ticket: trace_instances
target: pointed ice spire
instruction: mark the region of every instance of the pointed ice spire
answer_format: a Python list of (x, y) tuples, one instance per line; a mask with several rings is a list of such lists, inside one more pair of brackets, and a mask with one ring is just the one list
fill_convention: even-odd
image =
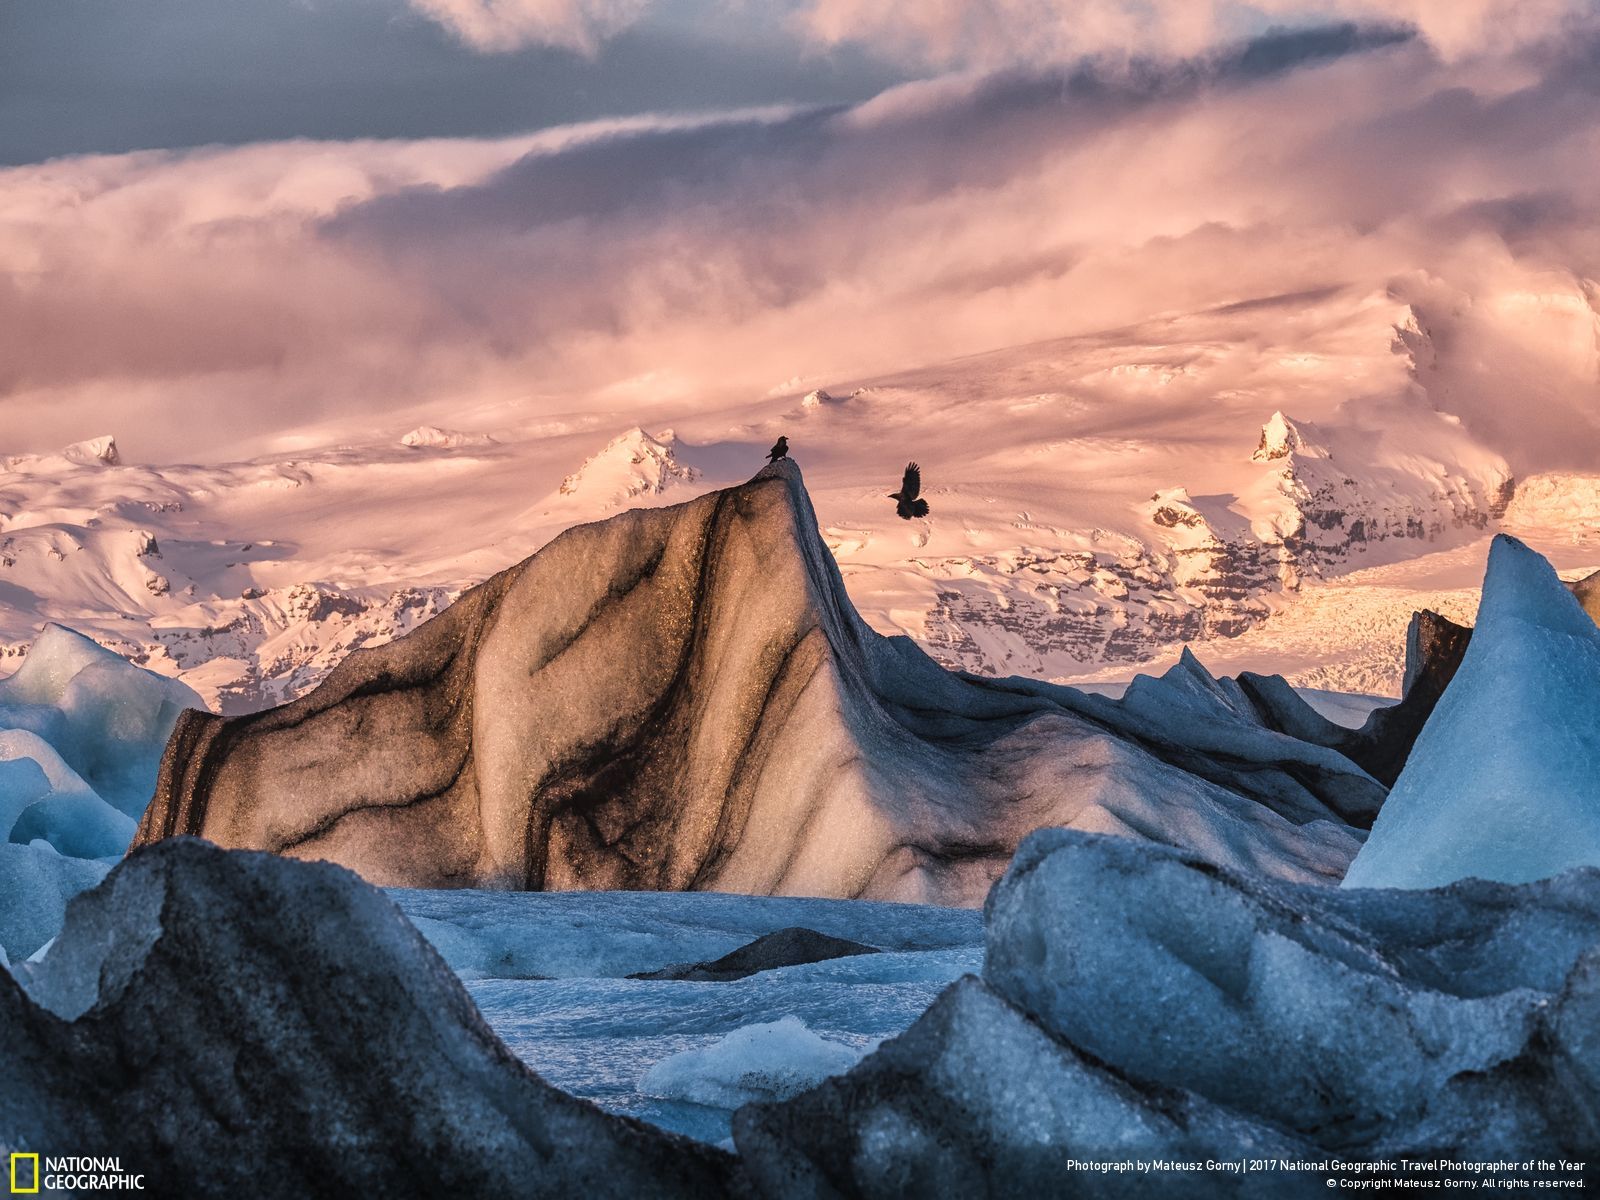
[(1600, 659), (1600, 630), (1544, 559), (1516, 539), (1501, 534), (1491, 548), (1478, 624), (1462, 664), (1421, 734), (1404, 769), (1344, 882), (1347, 887), (1434, 887), (1471, 877), (1521, 883), (1583, 865), (1600, 866)]

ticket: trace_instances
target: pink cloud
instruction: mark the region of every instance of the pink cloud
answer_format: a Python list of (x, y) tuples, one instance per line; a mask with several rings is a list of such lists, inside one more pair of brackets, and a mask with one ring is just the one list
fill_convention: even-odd
[[(1539, 369), (1539, 408), (1509, 429), (1531, 462), (1600, 448), (1577, 402), (1594, 387), (1593, 280), (1600, 278), (1600, 200), (1591, 181), (1600, 120), (1587, 51), (1536, 62), (1447, 62), (1419, 43), (1354, 46), (1336, 40), (1264, 75), (1250, 59), (1211, 58), (1129, 78), (1074, 71), (998, 72), (904, 86), (854, 109), (782, 111), (594, 125), (498, 142), (295, 144), (74, 160), (0, 172), (0, 400), (6, 452), (42, 448), (111, 427), (131, 457), (260, 448), (286, 428), (317, 423), (352, 429), (463, 405), (519, 399), (562, 412), (626, 395), (638, 417), (759, 396), (790, 376), (850, 377), (1036, 339), (1100, 330), (1274, 295), (1336, 289), (1357, 309), (1366, 297), (1391, 297), (1361, 335), (1387, 346), (1393, 314), (1412, 304), (1453, 356), (1435, 381), (1459, 412), (1488, 424), (1516, 381)], [(1276, 354), (1298, 337), (1293, 305), (1262, 310), (1261, 342)], [(1558, 331), (1526, 318), (1524, 296), (1559, 293), (1577, 305)]]

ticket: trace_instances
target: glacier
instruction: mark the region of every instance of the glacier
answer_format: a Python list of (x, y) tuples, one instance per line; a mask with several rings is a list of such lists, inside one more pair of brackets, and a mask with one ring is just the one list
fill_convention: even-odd
[(1343, 881), (1349, 888), (1434, 887), (1469, 877), (1514, 882), (1544, 878), (1579, 865), (1600, 866), (1600, 697), (1600, 628), (1541, 556), (1507, 534), (1492, 542), (1476, 629), (1458, 671), (1417, 740), (1405, 768)]

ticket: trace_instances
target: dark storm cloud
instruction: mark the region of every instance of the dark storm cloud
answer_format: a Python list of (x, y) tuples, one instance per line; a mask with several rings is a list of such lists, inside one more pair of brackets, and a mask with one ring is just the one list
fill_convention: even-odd
[(1115, 71), (1097, 67), (1003, 72), (969, 81), (942, 101), (934, 90), (896, 117), (891, 104), (880, 118), (864, 121), (846, 106), (815, 107), (774, 119), (750, 117), (708, 121), (691, 127), (626, 129), (555, 153), (537, 150), (482, 182), (452, 189), (421, 187), (379, 197), (341, 214), (326, 226), (331, 236), (366, 238), (428, 253), (451, 240), (520, 232), (577, 219), (596, 220), (624, 212), (645, 213), (737, 191), (741, 203), (735, 221), (767, 229), (774, 205), (893, 192), (902, 203), (958, 187), (1004, 182), (1039, 144), (1101, 134), (1113, 123), (1159, 104), (1192, 103), (1203, 89), (1242, 86), (1317, 63), (1405, 44), (1414, 38), (1408, 30), (1337, 25), (1321, 29), (1270, 33), (1199, 61), (1173, 64), (1139, 63)]
[[(617, 114), (737, 107), (776, 102), (861, 100), (901, 76), (854, 49), (816, 54), (772, 38), (722, 36), (714, 25), (701, 34), (688, 25), (646, 20), (608, 40), (592, 56), (535, 44), (506, 53), (482, 54), (397, 0), (0, 0), (0, 164), (26, 163), (63, 155), (308, 138), (402, 138), (499, 135)], [(735, 22), (728, 34), (750, 33)]]

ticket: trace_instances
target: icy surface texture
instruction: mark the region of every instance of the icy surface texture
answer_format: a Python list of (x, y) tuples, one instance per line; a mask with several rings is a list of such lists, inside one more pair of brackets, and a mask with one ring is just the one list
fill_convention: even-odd
[(65, 627), (52, 624), (39, 637), (17, 671), (0, 682), (0, 729), (23, 729), (40, 736), (89, 787), (118, 810), (136, 819), (148, 802), (160, 757), (181, 710), (204, 707), (196, 694), (184, 684), (144, 670)]
[(31, 982), (45, 1008), (0, 971), (0, 1030), (8, 1056), (0, 1098), (0, 1142), (51, 1156), (112, 1144), (156, 1196), (335, 1196), (716, 1197), (727, 1193), (732, 1161), (716, 1151), (602, 1112), (549, 1086), (511, 1056), (484, 1023), (457, 979), (388, 899), (345, 870), (266, 855), (228, 854), (188, 838), (129, 857), (103, 886), (75, 901), (65, 928)]
[(0, 681), (0, 833), (10, 845), (0, 845), (0, 943), (11, 958), (26, 958), (57, 932), (67, 898), (99, 881), (107, 867), (100, 860), (112, 860), (126, 849), (136, 829), (136, 819), (151, 796), (162, 750), (182, 708), (201, 703), (187, 686), (145, 671), (62, 626), (48, 626), (15, 672)]
[(13, 962), (25, 959), (54, 937), (60, 928), (69, 898), (99, 883), (109, 868), (100, 862), (64, 857), (46, 842), (28, 844), (0, 843), (0, 946)]
[[(1381, 1159), (1406, 1154), (1462, 1159), (1588, 1158), (1600, 1139), (1600, 872), (1585, 870), (1525, 886), (1476, 882), (1438, 891), (1342, 891), (1240, 876), (1168, 847), (1052, 829), (1029, 837), (986, 907), (987, 957), (982, 979), (962, 979), (904, 1034), (868, 1055), (858, 1067), (785, 1104), (748, 1106), (734, 1116), (734, 1139), (749, 1174), (769, 1191), (808, 1195), (1061, 1195), (1063, 1159)], [(1324, 1175), (1229, 1177), (1195, 1173), (1170, 1180), (1176, 1195), (1326, 1195)], [(1150, 1196), (1153, 1179), (1073, 1174), (1074, 1196)]]
[(1135, 1078), (1186, 1090), (1324, 1145), (1380, 1155), (1425, 1145), (1501, 1152), (1589, 1144), (1600, 1134), (1600, 1082), (1571, 1023), (1600, 1019), (1600, 874), (1585, 871), (1523, 888), (1477, 883), (1442, 892), (1375, 893), (1304, 888), (1234, 875), (1173, 851), (1046, 830), (1028, 841), (987, 906), (987, 982), (1050, 1031)]
[(319, 688), (286, 707), (226, 720), (195, 713), (176, 728), (138, 841), (194, 832), (220, 844), (337, 861), (386, 886), (546, 889), (707, 890), (978, 905), (1028, 831), (1053, 824), (1117, 833), (1197, 850), (1221, 863), (1297, 880), (1342, 878), (1386, 789), (1346, 755), (1272, 730), (1191, 659), (1174, 678), (1143, 684), (1127, 703), (1023, 679), (985, 680), (944, 671), (908, 640), (872, 633), (851, 605), (794, 463), (783, 460), (748, 482), (671, 508), (637, 509), (568, 532), (397, 642), (354, 653)]
[[(912, 1024), (950, 981), (982, 968), (982, 925), (977, 911), (863, 902), (736, 896), (713, 893), (530, 893), (395, 890), (390, 895), (460, 974), (489, 1024), (514, 1052), (546, 1080), (615, 1113), (628, 1114), (714, 1144), (727, 1138), (733, 1104), (697, 1102), (680, 1094), (654, 1095), (641, 1080), (654, 1065), (676, 1054), (704, 1050), (744, 1026), (798, 1019), (817, 1037), (849, 1051), (851, 1057)], [(675, 964), (719, 959), (797, 924), (882, 951), (762, 971), (730, 983), (628, 978)]]
[(973, 1196), (1260, 1196), (1264, 1200), (1293, 1194), (1276, 1174), (1223, 1185), (1215, 1174), (1112, 1176), (1066, 1171), (1064, 1160), (1207, 1159), (1224, 1146), (1234, 1156), (1287, 1158), (1304, 1152), (1305, 1144), (1284, 1131), (1266, 1128), (1197, 1096), (1131, 1079), (1052, 1034), (993, 989), (969, 976), (948, 989), (905, 1035), (886, 1043), (854, 1069), (785, 1104), (747, 1106), (734, 1117), (735, 1140), (745, 1170), (760, 1195), (962, 1198)]
[(1459, 671), (1421, 733), (1405, 769), (1344, 882), (1346, 887), (1433, 887), (1470, 877), (1515, 882), (1544, 878), (1578, 865), (1600, 865), (1600, 629), (1543, 558), (1504, 534), (1492, 544), (1478, 621)]
[[(1346, 891), (1233, 874), (1191, 854), (1122, 838), (1051, 829), (1028, 838), (987, 908), (987, 959), (980, 979), (975, 914), (896, 906), (705, 895), (396, 894), (431, 906), (433, 933), (519, 927), (615, 970), (712, 953), (735, 939), (806, 920), (886, 944), (884, 951), (765, 971), (727, 984), (589, 977), (473, 979), (468, 992), (391, 901), (342, 869), (174, 839), (129, 857), (100, 887), (75, 901), (62, 935), (41, 960), (0, 973), (0, 1027), (8, 1057), (0, 1097), (0, 1144), (60, 1153), (112, 1138), (159, 1194), (791, 1197), (1041, 1195), (1146, 1196), (1158, 1176), (1063, 1175), (1064, 1159), (1374, 1158), (1421, 1152), (1463, 1159), (1587, 1156), (1600, 1135), (1600, 872), (1585, 870), (1522, 886), (1475, 882), (1437, 891)], [(1185, 1197), (1326, 1195), (1324, 1177), (1184, 1172), (1164, 1181)], [(731, 1127), (737, 1160), (557, 1092), (564, 1070), (597, 1093), (612, 1075), (606, 1106), (720, 1142)]]

